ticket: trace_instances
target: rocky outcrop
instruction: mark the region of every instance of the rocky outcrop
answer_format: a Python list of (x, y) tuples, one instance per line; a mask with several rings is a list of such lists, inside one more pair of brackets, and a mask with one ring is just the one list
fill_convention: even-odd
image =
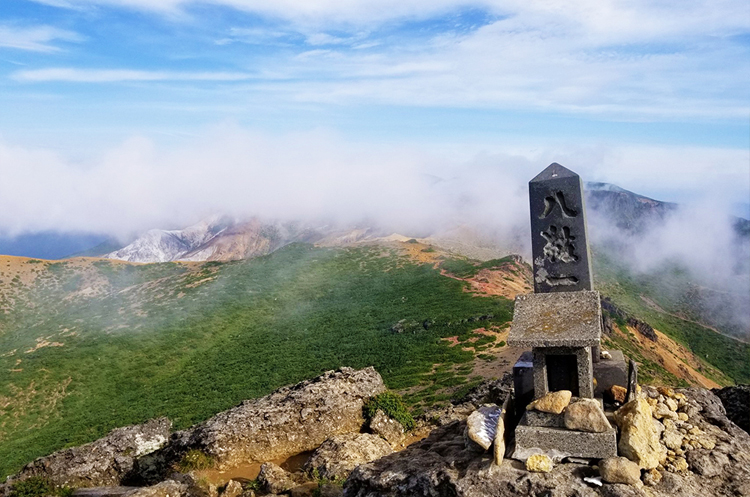
[(638, 319), (634, 318), (629, 318), (627, 321), (628, 325), (634, 328), (639, 333), (650, 340), (655, 342), (659, 339), (653, 328), (648, 324)]
[(88, 444), (63, 450), (35, 460), (24, 467), (11, 481), (21, 480), (34, 476), (45, 477), (55, 484), (76, 487), (117, 486), (128, 480), (134, 469), (137, 459), (162, 447), (168, 440), (172, 422), (165, 418), (158, 418), (139, 425), (134, 425), (116, 429), (103, 438)]
[(376, 435), (364, 433), (351, 433), (334, 436), (325, 441), (312, 455), (305, 465), (305, 470), (311, 474), (317, 470), (317, 474), (322, 478), (330, 480), (344, 480), (351, 472), (357, 466), (380, 458), (393, 452), (391, 446), (384, 440)]
[[(433, 497), (536, 496), (587, 496), (689, 497), (715, 495), (750, 496), (750, 436), (727, 419), (719, 399), (708, 391), (700, 389), (684, 389), (672, 393), (678, 401), (678, 410), (688, 418), (674, 422), (685, 443), (681, 448), (687, 460), (687, 467), (657, 465), (654, 469), (643, 472), (641, 480), (648, 488), (620, 483), (604, 482), (601, 487), (591, 483), (599, 473), (593, 466), (574, 463), (556, 464), (549, 473), (528, 472), (522, 463), (505, 461), (501, 466), (493, 465), (491, 454), (479, 454), (466, 448), (463, 442), (466, 421), (455, 421), (433, 431), (428, 438), (409, 447), (403, 451), (360, 466), (352, 472), (344, 487), (347, 497), (386, 497), (428, 495)], [(604, 470), (610, 479), (632, 481), (636, 473), (632, 465), (607, 463), (612, 465)], [(652, 424), (657, 437), (668, 429), (650, 415), (641, 420)], [(716, 443), (713, 449), (706, 449), (697, 441), (701, 436)], [(654, 389), (644, 388), (645, 395), (658, 402), (660, 393)], [(655, 427), (661, 425), (661, 431)]]
[(234, 408), (223, 412), (189, 430), (175, 434), (170, 444), (171, 457), (175, 458), (179, 453), (192, 449), (200, 450), (213, 457), (219, 468), (226, 467), (249, 461), (262, 462), (286, 457), (315, 449), (331, 436), (344, 433), (359, 432), (365, 422), (362, 410), (364, 402), (370, 397), (385, 391), (385, 387), (379, 374), (372, 367), (360, 370), (346, 368), (327, 372), (317, 378), (282, 388), (263, 398), (246, 401)]
[(720, 389), (713, 389), (712, 391), (721, 401), (725, 409), (727, 418), (745, 431), (750, 433), (750, 385), (740, 385), (727, 387)]

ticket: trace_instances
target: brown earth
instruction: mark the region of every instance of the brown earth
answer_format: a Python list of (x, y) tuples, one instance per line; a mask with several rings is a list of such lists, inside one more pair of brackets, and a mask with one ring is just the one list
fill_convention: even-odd
[(705, 376), (701, 371), (706, 368), (712, 369), (716, 375), (722, 375), (719, 371), (703, 362), (684, 346), (676, 342), (660, 331), (654, 330), (658, 338), (656, 343), (638, 333), (632, 326), (627, 326), (630, 337), (617, 328), (615, 332), (623, 338), (637, 343), (644, 357), (658, 363), (665, 369), (677, 377), (686, 381), (693, 386), (700, 386), (706, 388), (716, 388), (721, 386), (715, 381)]

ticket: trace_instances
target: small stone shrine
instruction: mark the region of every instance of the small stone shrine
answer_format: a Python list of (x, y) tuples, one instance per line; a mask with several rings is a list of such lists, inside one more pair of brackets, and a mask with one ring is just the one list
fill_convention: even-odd
[(579, 175), (554, 162), (529, 183), (531, 212), (534, 293), (517, 296), (508, 345), (532, 349), (523, 354), (513, 369), (517, 412), (521, 418), (515, 430), (515, 449), (512, 457), (523, 461), (535, 454), (545, 454), (558, 461), (566, 457), (601, 459), (618, 455), (616, 432), (605, 413), (602, 393), (613, 385), (628, 385), (627, 368), (621, 351), (599, 352), (602, 326), (600, 295), (593, 289), (582, 183)]

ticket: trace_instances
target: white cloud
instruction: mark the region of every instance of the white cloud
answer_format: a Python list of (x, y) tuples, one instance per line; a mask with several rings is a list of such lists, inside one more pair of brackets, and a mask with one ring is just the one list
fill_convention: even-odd
[[(580, 173), (584, 180), (613, 182), (639, 193), (684, 189), (730, 201), (733, 195), (748, 195), (746, 155), (740, 151), (713, 149), (560, 146), (546, 150), (522, 150), (515, 147), (465, 147), (459, 154), (418, 146), (403, 147), (373, 143), (353, 143), (329, 132), (317, 131), (272, 135), (225, 124), (208, 130), (178, 146), (162, 147), (145, 138), (132, 138), (94, 158), (80, 162), (52, 152), (15, 146), (0, 141), (0, 211), (14, 214), (0, 218), (0, 231), (57, 229), (105, 231), (122, 235), (155, 227), (186, 225), (211, 213), (297, 218), (332, 217), (353, 222), (367, 217), (408, 232), (464, 223), (496, 231), (502, 235), (527, 226), (527, 181), (554, 160)], [(713, 165), (722, 165), (719, 174), (709, 180), (705, 171)]]
[(111, 70), (105, 69), (47, 68), (49, 69), (23, 70), (15, 72), (10, 76), (15, 80), (27, 82), (46, 82), (55, 81), (93, 83), (104, 83), (134, 81), (239, 81), (253, 79), (252, 75), (246, 73), (226, 72), (186, 72), (164, 71), (146, 71), (115, 69)]
[(0, 47), (29, 51), (42, 52), (56, 52), (62, 49), (54, 43), (59, 41), (68, 42), (79, 42), (84, 39), (78, 34), (69, 30), (65, 30), (46, 25), (25, 27), (5, 24), (7, 25), (0, 25)]

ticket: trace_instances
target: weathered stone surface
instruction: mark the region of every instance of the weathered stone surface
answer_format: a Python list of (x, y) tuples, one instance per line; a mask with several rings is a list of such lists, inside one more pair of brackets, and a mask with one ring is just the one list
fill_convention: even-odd
[(234, 480), (230, 480), (226, 485), (223, 491), (220, 495), (220, 497), (238, 497), (243, 491), (242, 485), (238, 481)]
[(612, 357), (606, 358), (602, 357), (601, 361), (593, 363), (593, 372), (594, 378), (597, 382), (594, 394), (595, 397), (602, 397), (609, 394), (609, 389), (614, 385), (623, 386), (627, 385), (628, 377), (628, 365), (621, 350), (610, 350), (608, 351), (602, 351), (602, 355), (606, 352)]
[(309, 473), (316, 469), (320, 477), (331, 480), (346, 478), (353, 469), (359, 465), (378, 459), (393, 452), (391, 446), (379, 436), (365, 433), (353, 433), (347, 434), (335, 435), (324, 442), (312, 455), (303, 468)]
[(649, 469), (656, 468), (666, 455), (666, 450), (659, 442), (659, 437), (653, 422), (651, 409), (646, 399), (636, 399), (624, 405), (614, 414), (615, 421), (619, 427), (621, 435), (618, 447), (620, 454), (635, 462), (643, 469)]
[(580, 399), (573, 403), (569, 404), (565, 410), (564, 417), (565, 427), (571, 430), (600, 433), (613, 429), (610, 424), (600, 406), (598, 400), (592, 399)]
[(612, 401), (617, 402), (624, 405), (626, 399), (627, 391), (625, 387), (618, 385), (613, 385), (609, 390), (609, 395)]
[(568, 390), (560, 390), (562, 391), (551, 392), (529, 404), (527, 408), (528, 410), (535, 409), (544, 412), (556, 414), (561, 414), (568, 405), (572, 397), (572, 392)]
[(390, 443), (393, 444), (399, 444), (404, 438), (405, 434), (404, 427), (397, 421), (387, 416), (382, 410), (378, 410), (376, 414), (371, 418), (369, 425), (371, 431), (375, 434), (380, 436)]
[(139, 488), (129, 493), (125, 494), (125, 497), (180, 497), (184, 495), (187, 495), (188, 485), (172, 480), (167, 480), (152, 486)]
[(567, 457), (574, 457), (592, 459), (602, 459), (617, 455), (617, 446), (616, 431), (612, 428), (606, 432), (600, 433), (573, 431), (562, 428), (530, 427), (519, 424), (515, 431), (515, 449), (512, 456), (514, 459), (525, 460), (530, 454), (542, 452), (559, 461)]
[(745, 431), (750, 433), (750, 385), (739, 385), (716, 389), (711, 390), (721, 401), (726, 411), (726, 416), (733, 422)]
[(494, 405), (486, 405), (481, 407), (468, 416), (467, 421), (467, 435), (470, 440), (477, 444), (485, 450), (488, 450), (494, 441), (497, 429), (498, 421), (502, 413), (501, 407)]
[(539, 411), (535, 410), (527, 410), (522, 417), (522, 423), (529, 426), (550, 427), (565, 428), (564, 418), (564, 414), (556, 414)]
[(508, 344), (515, 347), (577, 347), (598, 346), (601, 336), (601, 311), (599, 291), (580, 291), (555, 294), (545, 293), (522, 294), (517, 296), (515, 300), (514, 314), (508, 339)]
[(691, 470), (697, 474), (707, 477), (714, 477), (720, 475), (730, 463), (728, 455), (722, 452), (700, 449), (687, 452), (687, 461)]
[(641, 473), (640, 468), (637, 464), (624, 457), (613, 457), (599, 461), (599, 471), (604, 481), (611, 483), (621, 483), (630, 485), (634, 485), (640, 482)]
[(33, 476), (41, 476), (47, 478), (55, 484), (76, 487), (116, 486), (127, 481), (133, 471), (137, 458), (155, 451), (168, 441), (171, 423), (167, 418), (158, 418), (139, 425), (134, 425), (113, 430), (106, 436), (94, 442), (77, 447), (62, 450), (35, 460), (24, 467), (14, 478), (21, 480)]
[(537, 472), (542, 472), (546, 473), (552, 470), (554, 465), (552, 460), (549, 456), (542, 454), (534, 454), (526, 459), (525, 466), (528, 471)]
[(359, 432), (364, 423), (362, 411), (365, 400), (386, 390), (379, 374), (372, 367), (361, 370), (346, 368), (327, 372), (317, 378), (282, 388), (263, 398), (245, 401), (237, 407), (223, 412), (187, 431), (176, 434), (170, 444), (171, 451), (178, 454), (193, 448), (199, 449), (214, 457), (220, 469), (248, 461), (260, 462), (286, 457), (316, 448), (332, 435)]
[(282, 468), (271, 462), (267, 462), (262, 465), (257, 479), (261, 489), (267, 493), (276, 494), (285, 492), (296, 486), (290, 474)]

